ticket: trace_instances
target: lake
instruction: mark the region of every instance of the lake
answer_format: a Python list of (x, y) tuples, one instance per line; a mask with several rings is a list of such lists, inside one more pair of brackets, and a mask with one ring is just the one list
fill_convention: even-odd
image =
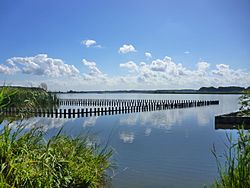
[[(96, 116), (70, 119), (48, 118), (30, 118), (22, 122), (28, 126), (36, 124), (42, 126), (47, 132), (48, 137), (54, 134), (62, 127), (65, 134), (75, 136), (89, 132), (95, 135), (95, 139), (103, 145), (107, 144), (115, 150), (113, 160), (116, 165), (113, 173), (109, 172), (112, 177), (112, 183), (113, 187), (124, 188), (129, 188), (133, 187), (140, 188), (163, 187), (184, 188), (188, 187), (197, 188), (206, 185), (210, 185), (218, 175), (215, 160), (211, 152), (214, 143), (219, 154), (225, 149), (226, 137), (226, 133), (232, 133), (235, 138), (237, 132), (230, 130), (214, 129), (214, 116), (220, 114), (236, 111), (239, 107), (238, 101), (239, 95), (179, 94), (130, 94), (60, 94), (59, 98), (73, 98), (84, 99), (88, 98), (95, 99), (151, 99), (155, 100), (159, 99), (168, 100), (219, 100), (220, 104), (216, 105), (177, 109), (171, 109), (159, 111), (143, 112), (102, 116), (94, 117)], [(74, 107), (79, 109), (79, 106)]]

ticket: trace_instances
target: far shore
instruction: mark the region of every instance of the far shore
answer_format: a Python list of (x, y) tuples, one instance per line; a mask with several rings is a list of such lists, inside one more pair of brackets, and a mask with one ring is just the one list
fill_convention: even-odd
[(111, 93), (117, 94), (121, 93), (122, 94), (133, 93), (138, 94), (224, 94), (233, 94), (242, 95), (242, 92), (210, 92), (192, 91), (187, 91), (177, 90), (173, 91), (157, 90), (120, 90), (118, 91), (70, 91), (64, 92), (60, 91), (54, 92), (51, 93), (66, 94), (102, 94), (113, 94)]
[[(83, 94), (87, 93), (92, 94), (99, 94), (120, 93), (124, 94), (128, 93), (151, 94), (236, 94), (241, 95), (245, 92), (244, 91), (249, 89), (249, 87), (245, 88), (246, 87), (233, 86), (230, 86), (226, 87), (217, 87), (219, 88), (211, 87), (202, 87), (198, 89), (164, 89), (146, 90), (140, 89), (128, 90), (124, 89), (116, 90), (86, 90), (88, 91), (78, 90), (58, 91), (49, 91), (49, 93), (59, 94), (76, 94), (78, 93)], [(10, 88), (22, 89), (41, 90), (47, 91), (47, 86), (46, 84), (46, 88), (37, 87), (33, 87), (13, 86), (7, 86)]]

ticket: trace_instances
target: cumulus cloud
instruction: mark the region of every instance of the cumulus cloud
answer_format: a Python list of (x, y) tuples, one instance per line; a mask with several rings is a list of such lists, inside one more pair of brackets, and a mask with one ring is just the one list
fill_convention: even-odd
[(88, 61), (85, 59), (83, 59), (82, 62), (84, 65), (88, 67), (90, 71), (89, 75), (94, 76), (102, 75), (102, 73), (97, 67), (95, 62)]
[(207, 74), (208, 70), (210, 66), (210, 64), (206, 62), (202, 61), (200, 62), (198, 62), (196, 66), (197, 66), (197, 75), (201, 76), (205, 76), (203, 75)]
[(0, 73), (8, 74), (12, 74), (18, 71), (20, 70), (16, 67), (10, 67), (3, 64), (0, 64)]
[(186, 69), (181, 65), (183, 64), (178, 64), (174, 63), (170, 57), (166, 56), (165, 57), (164, 59), (159, 59), (152, 61), (152, 63), (150, 65), (150, 69), (153, 71), (159, 72), (163, 72), (170, 76), (177, 76), (184, 75), (186, 73)]
[(126, 68), (133, 72), (136, 71), (137, 71), (138, 67), (133, 61), (128, 61), (127, 63), (121, 64), (120, 65), (121, 68)]
[(120, 47), (118, 52), (121, 53), (125, 54), (131, 52), (136, 52), (136, 50), (134, 46), (130, 44), (125, 44), (121, 47)]
[(202, 61), (203, 62), (198, 62), (197, 65), (197, 69), (201, 71), (205, 71), (209, 68), (210, 64), (206, 62)]
[(96, 41), (91, 39), (89, 39), (81, 41), (81, 44), (85, 45), (87, 48), (92, 47), (101, 48), (101, 45), (97, 44), (97, 42)]
[(45, 76), (53, 77), (68, 76), (74, 76), (79, 74), (79, 70), (73, 65), (66, 64), (60, 59), (56, 59), (50, 58), (45, 54), (39, 54), (33, 57), (13, 57), (7, 60), (6, 61), (4, 66), (4, 64), (0, 65), (0, 73), (11, 74), (15, 73), (20, 72), (24, 74), (38, 75)]
[(190, 51), (185, 51), (184, 54), (190, 54)]
[[(19, 73), (30, 75), (45, 75), (42, 81), (47, 83), (49, 88), (53, 88), (53, 90), (73, 89), (92, 90), (132, 89), (169, 89), (192, 88), (198, 88), (204, 86), (223, 86), (238, 85), (246, 87), (250, 86), (250, 74), (248, 70), (234, 69), (226, 64), (218, 64), (214, 66), (210, 65), (208, 62), (202, 61), (198, 62), (195, 68), (191, 69), (186, 67), (180, 63), (176, 63), (173, 59), (167, 56), (161, 59), (155, 59), (150, 62), (138, 62), (130, 61), (120, 64), (120, 68), (129, 70), (129, 71), (121, 76), (117, 75), (108, 75), (104, 72), (100, 70), (96, 62), (83, 59), (82, 63), (87, 69), (87, 71), (81, 72), (72, 65), (65, 64), (61, 59), (56, 59), (50, 58), (45, 54), (40, 54), (33, 57), (14, 57), (6, 60), (4, 64), (0, 64), (0, 73), (10, 74)], [(10, 78), (5, 81), (14, 84), (22, 85), (23, 80), (12, 80), (15, 78), (10, 76)], [(32, 80), (36, 86), (41, 83), (41, 80)], [(64, 79), (63, 75), (69, 76), (68, 79)]]
[(152, 54), (148, 52), (145, 52), (145, 56), (149, 59), (152, 58)]
[(235, 85), (248, 86), (250, 83), (250, 73), (246, 71), (240, 70), (236, 70), (230, 69), (229, 65), (223, 64), (217, 64), (215, 69), (211, 69), (210, 64), (204, 61), (196, 63), (196, 69), (189, 69), (185, 67), (179, 63), (175, 63), (170, 57), (166, 56), (165, 58), (161, 59), (156, 59), (149, 63), (141, 62), (137, 64), (133, 62), (129, 62), (124, 64), (120, 64), (120, 67), (130, 69), (130, 74), (122, 77), (122, 81), (127, 84), (133, 85), (137, 88), (145, 88), (150, 87), (151, 89), (182, 88), (198, 88), (202, 86), (222, 86)]

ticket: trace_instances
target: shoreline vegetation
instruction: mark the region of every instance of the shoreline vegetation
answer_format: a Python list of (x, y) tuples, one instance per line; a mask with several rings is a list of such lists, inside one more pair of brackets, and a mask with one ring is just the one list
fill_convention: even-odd
[[(215, 147), (213, 145), (212, 153), (216, 160), (219, 177), (215, 181), (211, 187), (218, 188), (245, 188), (250, 187), (250, 134), (249, 130), (244, 130), (243, 126), (238, 128), (238, 136), (237, 140), (232, 140), (232, 134), (227, 134), (226, 136), (228, 143), (225, 143), (226, 148), (223, 154), (218, 154)], [(221, 163), (222, 160), (225, 163)]]
[(17, 108), (23, 111), (30, 109), (39, 108), (52, 107), (56, 105), (57, 105), (58, 100), (57, 95), (46, 91), (45, 89), (37, 87), (15, 87), (5, 86), (0, 88), (0, 108), (6, 107), (11, 108)]
[(10, 126), (6, 125), (0, 134), (0, 188), (15, 187), (40, 188), (49, 187), (58, 187), (56, 188), (67, 187), (96, 188), (109, 183), (109, 178), (106, 174), (106, 170), (110, 168), (111, 165), (109, 160), (112, 155), (112, 150), (98, 146), (95, 144), (91, 144), (87, 136), (83, 136), (74, 138), (60, 134), (61, 132), (47, 140), (45, 140), (45, 133), (39, 128), (34, 128), (26, 132), (21, 127), (16, 130), (12, 130)]
[[(109, 183), (109, 178), (105, 172), (111, 168), (111, 158), (114, 152), (106, 145), (102, 146), (93, 141), (89, 135), (81, 136), (74, 138), (61, 134), (62, 129), (54, 136), (47, 140), (45, 138), (46, 134), (41, 127), (37, 127), (27, 130), (21, 124), (15, 129), (11, 129), (11, 120), (7, 125), (1, 126), (0, 135), (0, 188), (13, 187), (60, 187), (86, 187), (97, 188)], [(56, 103), (57, 99), (55, 95), (47, 92), (46, 90), (39, 88), (7, 87), (2, 87), (0, 90), (0, 108), (16, 107), (20, 108), (24, 111), (31, 108), (39, 108)], [(0, 119), (0, 124), (4, 121)]]

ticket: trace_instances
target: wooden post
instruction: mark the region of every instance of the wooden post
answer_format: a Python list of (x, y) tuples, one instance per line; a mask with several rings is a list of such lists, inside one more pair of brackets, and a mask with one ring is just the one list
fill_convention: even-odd
[[(80, 109), (78, 107), (77, 112), (77, 116), (79, 119), (80, 115)], [(79, 104), (80, 104), (80, 103), (79, 102)]]
[(92, 108), (90, 108), (90, 116), (92, 116)]
[(81, 108), (81, 117), (84, 117), (84, 110), (85, 109)]
[(46, 114), (48, 118), (49, 116), (49, 109), (46, 109)]
[(98, 106), (97, 110), (97, 114), (99, 117), (100, 113), (100, 108)]
[(67, 115), (66, 110), (65, 108), (64, 110), (64, 114), (63, 112), (64, 118), (66, 118), (66, 113)]
[(68, 118), (71, 118), (71, 109), (68, 109)]
[(59, 109), (59, 117), (62, 118), (62, 109)]
[(88, 117), (88, 108), (86, 108), (85, 114), (86, 112), (86, 117)]
[(55, 117), (58, 118), (58, 109), (54, 109), (55, 113)]

